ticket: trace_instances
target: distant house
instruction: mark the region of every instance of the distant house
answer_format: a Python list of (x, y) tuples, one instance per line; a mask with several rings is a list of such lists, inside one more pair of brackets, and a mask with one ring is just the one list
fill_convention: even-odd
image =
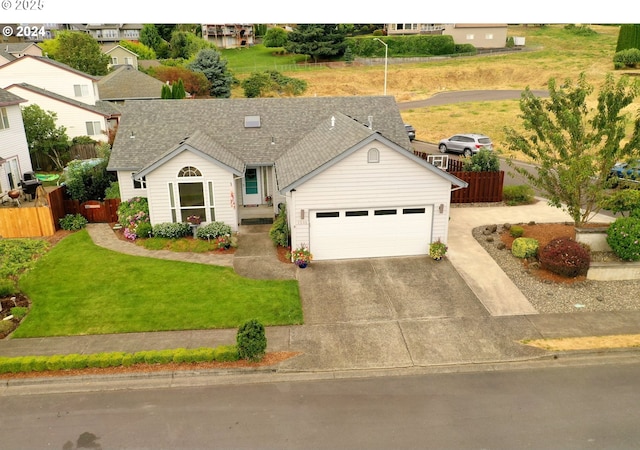
[(429, 243), (438, 239), (447, 242), (451, 189), (465, 187), (467, 183), (415, 156), (393, 96), (373, 97), (327, 97), (127, 101), (122, 108), (122, 117), (107, 169), (117, 172), (122, 200), (139, 196), (148, 197), (151, 223), (184, 222), (188, 216), (197, 215), (206, 223), (220, 220), (236, 231), (240, 224), (272, 220), (281, 208), (286, 208), (292, 247), (308, 246), (316, 260), (428, 254)]
[(443, 34), (452, 36), (455, 44), (470, 44), (479, 49), (503, 48), (506, 47), (508, 24), (454, 24), (445, 26)]
[(129, 100), (160, 99), (162, 90), (163, 82), (144, 73), (128, 65), (124, 65), (116, 68), (97, 82), (100, 94), (102, 100), (117, 103), (122, 103)]
[(142, 24), (86, 24), (84, 28), (86, 31), (100, 43), (113, 42), (118, 42), (121, 40), (139, 41), (140, 36), (140, 32), (143, 26)]
[(25, 55), (38, 56), (42, 56), (44, 51), (36, 44), (32, 42), (21, 42), (19, 43), (4, 43), (0, 44), (0, 65), (3, 65)]
[(120, 117), (120, 113), (116, 106), (108, 102), (99, 101), (93, 106), (26, 83), (18, 83), (5, 87), (6, 90), (27, 100), (27, 104), (36, 104), (45, 111), (54, 111), (57, 116), (56, 126), (65, 126), (68, 137), (88, 136), (97, 141), (108, 141), (110, 131), (116, 128)]
[(3, 89), (0, 89), (0, 194), (4, 199), (4, 194), (9, 190), (18, 188), (18, 184), (21, 180), (25, 172), (29, 172), (33, 170), (21, 112), (21, 106), (26, 100), (14, 94)]
[(109, 69), (120, 65), (128, 65), (138, 69), (138, 55), (130, 50), (118, 44), (111, 44), (105, 44), (101, 46), (102, 52), (110, 57)]
[(240, 48), (254, 45), (254, 29), (252, 24), (206, 24), (202, 26), (202, 38), (216, 45), (216, 47), (223, 49), (236, 48)]
[(385, 26), (388, 36), (399, 35), (409, 35), (432, 34), (441, 34), (445, 26), (444, 24), (430, 24), (408, 23), (394, 23), (390, 24), (386, 24)]

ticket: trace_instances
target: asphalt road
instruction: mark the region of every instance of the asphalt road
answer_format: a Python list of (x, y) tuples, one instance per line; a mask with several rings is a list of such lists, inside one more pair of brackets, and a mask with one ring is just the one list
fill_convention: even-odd
[[(400, 111), (409, 109), (448, 104), (458, 103), (475, 102), (492, 101), (512, 99), (519, 99), (522, 94), (523, 90), (474, 90), (470, 91), (460, 91), (444, 92), (433, 95), (430, 99), (397, 103)], [(548, 91), (542, 90), (533, 90), (534, 95), (541, 97), (548, 97)]]
[(288, 449), (389, 448), (454, 449), (636, 449), (640, 440), (640, 391), (638, 387), (640, 364), (636, 357), (633, 363), (576, 367), (374, 378), (272, 383), (66, 394), (3, 396), (0, 420), (7, 432), (3, 433), (1, 449), (132, 449), (269, 448)]

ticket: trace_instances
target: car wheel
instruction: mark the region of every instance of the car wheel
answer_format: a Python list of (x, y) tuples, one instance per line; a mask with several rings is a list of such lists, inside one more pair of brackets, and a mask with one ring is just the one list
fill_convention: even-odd
[(440, 144), (439, 146), (439, 150), (441, 153), (445, 153), (447, 152), (447, 148), (445, 144)]
[(472, 152), (471, 149), (466, 148), (463, 153), (465, 157), (470, 157), (472, 156)]

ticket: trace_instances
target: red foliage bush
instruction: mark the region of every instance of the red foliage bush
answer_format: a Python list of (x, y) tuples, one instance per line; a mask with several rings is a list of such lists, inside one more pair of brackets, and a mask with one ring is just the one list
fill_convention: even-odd
[(543, 248), (539, 255), (539, 260), (543, 268), (559, 275), (572, 278), (582, 275), (586, 275), (590, 264), (590, 254), (581, 244), (568, 237), (553, 239)]

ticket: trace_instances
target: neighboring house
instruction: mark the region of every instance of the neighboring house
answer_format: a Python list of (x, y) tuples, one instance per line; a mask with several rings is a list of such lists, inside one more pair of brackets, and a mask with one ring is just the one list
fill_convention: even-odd
[(84, 29), (100, 43), (109, 42), (118, 42), (121, 40), (139, 41), (141, 30), (144, 24), (86, 24)]
[(95, 105), (99, 98), (97, 82), (100, 78), (79, 71), (67, 65), (48, 58), (26, 55), (0, 67), (0, 89), (15, 84), (26, 83), (89, 105)]
[(120, 114), (116, 106), (108, 102), (99, 101), (94, 105), (89, 105), (84, 103), (26, 83), (19, 83), (5, 87), (6, 90), (27, 100), (27, 105), (36, 104), (45, 111), (54, 111), (57, 115), (56, 126), (65, 126), (68, 137), (88, 136), (97, 141), (108, 141), (108, 131), (116, 129)]
[(239, 48), (254, 45), (254, 30), (252, 24), (206, 24), (202, 26), (202, 38), (215, 44), (215, 46), (222, 49), (235, 48)]
[(163, 82), (144, 73), (137, 70), (131, 66), (125, 65), (116, 68), (97, 82), (102, 100), (117, 103), (122, 103), (128, 100), (160, 99), (162, 90)]
[(107, 169), (117, 171), (122, 200), (140, 196), (148, 198), (151, 223), (184, 222), (189, 215), (201, 216), (204, 222), (223, 221), (236, 232), (240, 224), (261, 218), (271, 222), (281, 207), (286, 207), (293, 247), (308, 245), (316, 260), (428, 254), (429, 243), (438, 239), (447, 242), (451, 189), (466, 187), (467, 183), (415, 156), (393, 96), (375, 97), (331, 97), (131, 101), (124, 104), (122, 118)]
[(106, 44), (101, 46), (103, 53), (110, 57), (110, 61), (109, 68), (113, 68), (115, 66), (124, 65), (128, 65), (138, 69), (138, 55), (130, 50), (118, 44)]
[(21, 104), (26, 102), (26, 100), (14, 94), (0, 88), (0, 195), (12, 189), (18, 188), (18, 184), (21, 180), (25, 172), (29, 172), (33, 170), (21, 112)]
[(392, 24), (386, 24), (385, 27), (388, 36), (401, 35), (435, 34), (441, 34), (445, 27), (445, 24), (428, 24), (406, 23), (394, 23)]
[(443, 34), (452, 36), (455, 44), (470, 44), (479, 49), (502, 48), (506, 47), (508, 24), (452, 24), (445, 27)]
[(32, 42), (21, 42), (19, 43), (4, 43), (0, 44), (0, 65), (3, 65), (16, 59), (26, 55), (37, 56), (42, 56), (44, 51), (36, 44)]

